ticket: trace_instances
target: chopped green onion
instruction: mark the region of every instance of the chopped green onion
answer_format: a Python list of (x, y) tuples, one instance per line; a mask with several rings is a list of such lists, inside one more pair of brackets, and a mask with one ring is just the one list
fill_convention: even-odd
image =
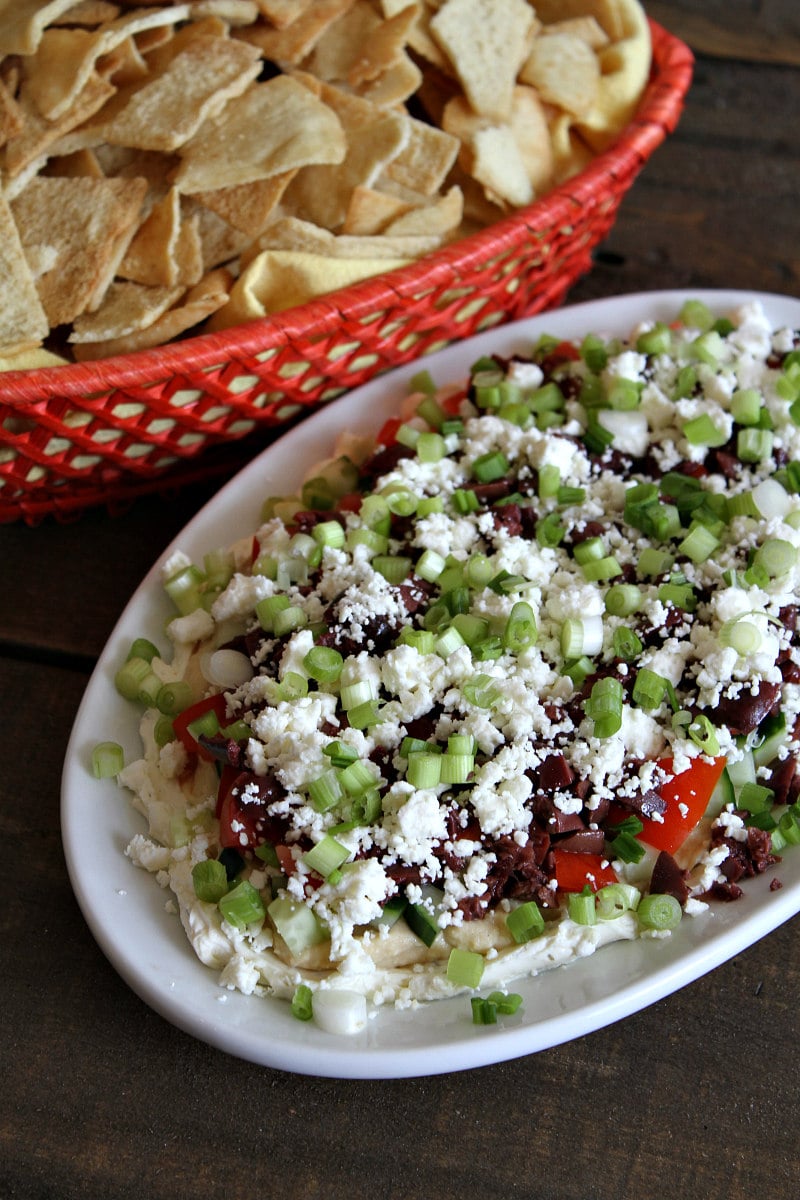
[(483, 956), (478, 953), (454, 947), (449, 954), (446, 970), (447, 979), (456, 986), (475, 988), (479, 986), (484, 971), (485, 963)]
[(277, 692), (278, 700), (285, 702), (295, 700), (308, 694), (308, 680), (297, 672), (288, 671), (278, 686)]
[(697, 604), (697, 598), (691, 584), (679, 584), (670, 582), (659, 585), (658, 597), (664, 604), (671, 604), (676, 608), (688, 612), (693, 612)]
[(355, 748), (339, 740), (334, 740), (323, 747), (323, 754), (331, 760), (332, 766), (339, 768), (345, 767), (352, 763), (358, 759), (358, 753)]
[(559, 468), (552, 464), (545, 464), (539, 469), (538, 480), (538, 494), (540, 499), (555, 498), (561, 485), (561, 480)]
[(763, 640), (761, 632), (752, 622), (741, 617), (736, 617), (724, 622), (719, 631), (719, 640), (722, 645), (734, 649), (739, 655), (744, 656), (754, 653), (759, 649)]
[(138, 657), (131, 657), (117, 671), (114, 678), (115, 687), (118, 693), (126, 699), (134, 701), (139, 699), (142, 683), (152, 673), (149, 660)]
[(407, 517), (412, 515), (417, 511), (418, 499), (411, 491), (398, 485), (390, 485), (383, 493), (389, 510), (391, 514), (402, 517)]
[(275, 613), (273, 620), (273, 631), (276, 637), (283, 637), (297, 629), (307, 625), (308, 620), (304, 611), (299, 605), (291, 605)]
[(435, 551), (430, 549), (426, 549), (418, 560), (414, 568), (415, 574), (429, 582), (435, 582), (445, 569), (445, 559), (442, 555)]
[(112, 741), (105, 741), (97, 744), (93, 748), (91, 758), (93, 774), (95, 778), (100, 779), (116, 777), (124, 766), (124, 752), (122, 746)]
[(596, 924), (597, 916), (595, 897), (588, 888), (584, 893), (570, 893), (568, 900), (568, 910), (570, 919), (575, 923), (584, 926), (592, 926)]
[(474, 769), (475, 761), (473, 754), (458, 754), (449, 752), (439, 757), (440, 767), (440, 782), (447, 785), (462, 784), (467, 783)]
[(342, 685), (340, 692), (340, 698), (343, 708), (347, 711), (363, 703), (374, 699), (372, 684), (367, 679), (361, 679), (352, 684)]
[(704, 332), (711, 329), (714, 322), (714, 317), (707, 305), (703, 302), (695, 299), (689, 299), (684, 302), (680, 310), (680, 321), (689, 328), (695, 328)]
[(200, 588), (205, 578), (202, 572), (195, 565), (191, 564), (179, 570), (168, 579), (163, 587), (179, 612), (183, 615), (187, 615), (201, 606), (202, 600)]
[(180, 714), (193, 703), (194, 695), (191, 685), (186, 680), (178, 680), (173, 682), (164, 684), (160, 687), (156, 699), (156, 705), (160, 712), (168, 716), (174, 716)]
[(541, 910), (535, 901), (528, 901), (509, 911), (506, 915), (506, 925), (515, 943), (523, 944), (544, 933), (545, 923)]
[(680, 904), (675, 897), (665, 894), (650, 894), (642, 897), (637, 909), (637, 915), (640, 923), (645, 929), (660, 930), (674, 930), (680, 923), (682, 912)]
[(465, 583), (470, 587), (478, 589), (486, 586), (495, 573), (490, 559), (484, 553), (477, 553), (470, 556), (464, 565), (463, 574)]
[(664, 699), (668, 680), (645, 666), (638, 670), (632, 693), (633, 702), (642, 708), (651, 710), (659, 708)]
[(226, 893), (218, 902), (219, 909), (223, 917), (228, 923), (236, 928), (242, 929), (256, 922), (263, 922), (265, 915), (265, 909), (259, 892), (246, 880), (242, 880), (239, 884)]
[(350, 851), (328, 833), (323, 838), (302, 856), (303, 861), (307, 867), (325, 879), (334, 871), (342, 866), (347, 861)]
[(607, 390), (607, 401), (610, 408), (616, 411), (632, 411), (640, 406), (641, 394), (641, 387), (637, 382), (621, 377), (612, 380)]
[(462, 685), (462, 693), (469, 703), (481, 709), (490, 709), (502, 695), (500, 681), (487, 674), (478, 674), (465, 681)]
[(501, 451), (495, 450), (479, 456), (472, 464), (472, 472), (475, 479), (480, 483), (489, 483), (502, 478), (507, 475), (509, 468), (508, 460)]
[(605, 676), (593, 684), (591, 693), (584, 703), (584, 712), (594, 723), (594, 735), (599, 738), (605, 738), (613, 735), (622, 727), (623, 695), (621, 682), (613, 676)]
[(635, 887), (621, 883), (612, 883), (600, 888), (596, 894), (596, 903), (597, 915), (600, 920), (609, 920), (616, 919), (637, 906), (640, 901), (640, 893)]
[(383, 719), (380, 709), (376, 701), (371, 700), (348, 709), (348, 720), (351, 727), (358, 729), (364, 729), (380, 723)]
[(673, 556), (652, 546), (645, 546), (640, 554), (637, 565), (638, 573), (645, 577), (656, 577), (664, 574), (670, 570), (674, 561)]
[(443, 755), (434, 753), (416, 752), (408, 756), (408, 763), (406, 771), (406, 778), (413, 788), (423, 790), (433, 788), (439, 784), (441, 777), (441, 767)]
[(472, 1018), (473, 1024), (480, 1025), (485, 1025), (496, 1024), (497, 1020), (497, 1006), (490, 1001), (479, 997), (472, 997), (471, 1002)]
[(398, 584), (403, 582), (411, 572), (412, 566), (412, 560), (407, 556), (377, 555), (372, 560), (372, 568), (383, 576), (391, 584)]
[(339, 770), (339, 781), (342, 787), (352, 796), (358, 796), (375, 786), (375, 775), (368, 762), (358, 759), (348, 763)]
[(320, 776), (308, 783), (307, 788), (312, 807), (319, 813), (324, 813), (335, 807), (342, 798), (343, 792), (337, 771), (332, 767)]
[(296, 988), (291, 1001), (291, 1011), (293, 1016), (298, 1020), (307, 1021), (312, 1019), (313, 1015), (313, 995), (309, 986), (304, 984), (299, 984)]
[(434, 647), (436, 652), (443, 658), (447, 658), (457, 650), (466, 644), (464, 639), (457, 627), (451, 625), (435, 639)]
[(691, 559), (694, 563), (701, 563), (706, 561), (720, 544), (719, 540), (715, 537), (705, 525), (698, 523), (693, 523), (686, 535), (678, 545), (678, 551)]
[(434, 653), (435, 641), (435, 636), (433, 632), (429, 630), (421, 630), (413, 629), (409, 626), (405, 626), (402, 631), (399, 639), (399, 643), (409, 645), (417, 651), (421, 655)]
[(340, 677), (344, 659), (341, 653), (333, 647), (314, 645), (303, 658), (303, 666), (311, 678), (323, 683), (332, 683)]
[(208, 709), (188, 724), (188, 733), (198, 742), (201, 736), (212, 737), (220, 732), (219, 720), (216, 713), (213, 709)]
[(690, 445), (697, 445), (713, 447), (720, 447), (728, 441), (728, 434), (725, 429), (718, 427), (706, 412), (694, 418), (686, 421), (683, 426), (683, 433)]
[(535, 532), (536, 540), (542, 548), (554, 549), (560, 544), (565, 535), (566, 531), (556, 513), (550, 513), (536, 521)]
[(531, 607), (527, 602), (521, 601), (514, 604), (502, 635), (503, 645), (510, 653), (519, 654), (535, 644), (538, 634), (535, 616)]
[(614, 655), (626, 661), (632, 661), (643, 651), (643, 643), (635, 631), (626, 626), (620, 626), (612, 632), (612, 647)]
[(774, 436), (771, 430), (751, 427), (739, 429), (737, 436), (737, 457), (743, 462), (757, 463), (770, 458), (773, 450)]
[(480, 503), (476, 493), (470, 488), (458, 488), (453, 491), (452, 498), (453, 506), (459, 514), (466, 515), (479, 509)]
[(597, 560), (588, 562), (582, 565), (582, 571), (586, 580), (591, 582), (602, 581), (614, 578), (622, 573), (622, 568), (614, 555), (609, 555)]
[(645, 854), (645, 848), (631, 832), (623, 831), (609, 841), (611, 851), (616, 858), (627, 863), (638, 863)]
[(141, 637), (133, 640), (127, 659), (141, 658), (150, 663), (154, 657), (160, 657), (160, 652), (157, 646), (153, 642), (145, 638)]
[(441, 461), (445, 456), (446, 448), (444, 439), (439, 432), (423, 432), (419, 437), (416, 444), (417, 456), (422, 463), (433, 463)]
[(597, 334), (587, 334), (581, 343), (580, 350), (581, 356), (589, 369), (596, 373), (601, 372), (607, 364), (608, 358), (608, 351), (602, 339)]
[(793, 544), (783, 539), (776, 538), (764, 542), (756, 551), (753, 561), (753, 567), (762, 568), (770, 578), (778, 578), (787, 574), (794, 568), (797, 562), (797, 549)]
[(488, 635), (489, 625), (488, 620), (469, 613), (458, 613), (453, 617), (452, 627), (457, 629), (465, 644), (471, 648), (481, 642)]
[(208, 859), (196, 863), (192, 869), (192, 880), (195, 893), (198, 899), (208, 903), (217, 904), (228, 891), (229, 884), (226, 870), (223, 862), (213, 859)]
[(614, 616), (628, 616), (639, 610), (642, 602), (642, 593), (640, 588), (634, 584), (621, 583), (611, 586), (606, 594), (605, 601), (606, 612)]
[(656, 322), (653, 328), (640, 334), (637, 339), (636, 348), (638, 352), (648, 355), (656, 355), (669, 353), (672, 343), (672, 333), (668, 326), (662, 322)]
[(522, 996), (516, 993), (505, 993), (498, 991), (494, 991), (487, 997), (486, 1002), (495, 1006), (499, 1014), (506, 1015), (513, 1015), (518, 1011), (522, 1003)]
[(602, 560), (606, 555), (606, 551), (605, 544), (602, 538), (598, 536), (592, 536), (576, 544), (573, 549), (573, 556), (575, 560), (579, 565), (583, 566), (589, 562)]
[(714, 757), (720, 754), (720, 745), (716, 731), (709, 718), (704, 714), (698, 714), (688, 727), (687, 732), (690, 739), (709, 757)]
[(336, 549), (344, 548), (346, 540), (345, 528), (336, 520), (319, 522), (312, 530), (312, 537), (320, 546)]
[(580, 487), (575, 487), (559, 486), (556, 495), (557, 504), (564, 506), (570, 506), (580, 504), (584, 501), (586, 493), (584, 488)]
[(762, 402), (759, 392), (751, 388), (738, 389), (733, 393), (730, 403), (730, 410), (734, 420), (738, 425), (749, 426), (758, 424)]

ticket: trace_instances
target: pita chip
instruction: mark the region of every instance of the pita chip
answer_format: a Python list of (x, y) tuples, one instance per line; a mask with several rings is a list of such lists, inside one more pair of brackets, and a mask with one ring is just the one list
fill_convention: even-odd
[(193, 40), (169, 65), (162, 75), (134, 91), (127, 103), (114, 117), (100, 126), (102, 137), (109, 142), (137, 148), (169, 152), (180, 148), (211, 117), (217, 114), (227, 102), (241, 95), (260, 71), (261, 63), (254, 48), (236, 40), (211, 37)]
[(440, 189), (457, 157), (459, 149), (459, 140), (443, 129), (437, 128), (415, 118), (409, 118), (409, 139), (402, 151), (392, 159), (382, 174), (387, 180), (411, 191), (430, 196)]
[(600, 68), (596, 54), (584, 40), (569, 33), (558, 33), (536, 38), (530, 53), (518, 74), (521, 81), (536, 88), (544, 101), (577, 117), (584, 117), (589, 113), (597, 98), (600, 79)]
[(329, 26), (350, 8), (356, 0), (318, 0), (307, 6), (292, 23), (282, 24), (275, 22), (277, 29), (261, 24), (237, 32), (237, 36), (258, 47), (266, 58), (285, 67), (300, 65), (312, 51)]
[(513, 89), (519, 69), (527, 57), (530, 38), (536, 19), (532, 7), (524, 0), (447, 0), (430, 21), (431, 32), (447, 55), (474, 110), (499, 122), (510, 117)]
[(181, 287), (155, 287), (127, 281), (119, 282), (111, 283), (100, 306), (93, 313), (82, 313), (77, 316), (68, 339), (70, 343), (106, 341), (112, 338), (119, 338), (149, 327), (183, 295), (185, 289)]
[[(242, 95), (230, 101), (218, 119), (205, 122), (194, 138), (180, 150), (181, 162), (173, 180), (182, 192), (191, 194), (268, 178), (314, 163), (341, 163), (345, 156), (346, 142), (340, 121), (331, 108), (323, 103), (307, 88), (290, 76), (277, 76), (267, 82), (253, 85)], [(254, 138), (251, 131), (260, 128), (262, 137)]]
[(286, 207), (298, 216), (331, 230), (337, 229), (345, 219), (351, 195), (355, 187), (372, 185), (384, 169), (406, 146), (410, 138), (411, 122), (404, 112), (381, 109), (358, 97), (327, 84), (317, 84), (320, 99), (335, 112), (341, 123), (347, 142), (347, 155), (341, 164), (310, 165), (299, 171), (286, 193)]
[(160, 317), (147, 327), (119, 337), (99, 341), (75, 344), (73, 350), (77, 361), (90, 361), (125, 354), (166, 344), (199, 324), (223, 306), (228, 299), (232, 278), (231, 273), (221, 268), (209, 273), (193, 288), (188, 291), (179, 305), (169, 309)]
[(263, 230), (295, 175), (296, 171), (289, 171), (273, 177), (239, 185), (196, 194), (195, 198), (198, 202), (214, 212), (235, 229), (254, 237)]
[(179, 192), (173, 187), (163, 199), (154, 204), (149, 214), (136, 231), (116, 271), (120, 278), (151, 288), (172, 288), (180, 284), (185, 286), (197, 283), (202, 273), (202, 258), (196, 217), (187, 223), (183, 221)]
[(14, 178), (35, 160), (46, 158), (48, 154), (61, 140), (98, 111), (116, 91), (110, 83), (94, 73), (87, 82), (70, 109), (55, 121), (47, 121), (40, 113), (25, 84), (21, 86), (17, 101), (23, 120), (23, 127), (17, 135), (9, 139), (5, 151), (5, 165), (8, 178)]
[(0, 57), (11, 54), (30, 55), (34, 54), (38, 46), (44, 29), (53, 21), (73, 7), (75, 0), (53, 0), (48, 4), (43, 4), (38, 0), (0, 0)]
[(38, 295), (34, 279), (29, 267), (10, 207), (0, 192), (0, 350), (4, 355), (36, 347), (48, 333), (48, 321)]
[(52, 178), (41, 176), (32, 180), (11, 206), (28, 260), (34, 259), (39, 269), (35, 271), (37, 291), (51, 327), (71, 322), (81, 313), (99, 304), (138, 222), (141, 206), (147, 186), (144, 180), (113, 180), (86, 178)]

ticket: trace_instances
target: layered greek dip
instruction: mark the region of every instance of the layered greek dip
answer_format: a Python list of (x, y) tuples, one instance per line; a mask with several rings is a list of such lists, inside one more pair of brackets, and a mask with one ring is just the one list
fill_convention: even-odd
[(741, 896), (743, 879), (773, 868), (800, 837), (798, 795), (800, 464), (800, 335), (772, 327), (757, 302), (721, 316), (690, 299), (670, 324), (644, 323), (623, 340), (590, 333), (578, 343), (541, 337), (526, 356), (481, 358), (457, 385), (421, 373), (375, 440), (347, 433), (290, 497), (267, 497), (260, 529), (194, 563), (177, 551), (163, 565), (163, 581), (176, 609), (163, 648), (138, 638), (117, 675), (118, 691), (140, 706), (143, 756), (123, 766), (99, 753), (95, 769), (118, 775), (149, 827), (132, 838), (126, 854), (169, 889), (192, 948), (226, 988), (287, 999), (296, 1015), (340, 1032), (356, 1032), (380, 1005), (408, 1006), (464, 992), (475, 1021), (492, 1021), (517, 1007), (513, 981), (585, 956), (611, 940), (668, 937), (681, 921)]

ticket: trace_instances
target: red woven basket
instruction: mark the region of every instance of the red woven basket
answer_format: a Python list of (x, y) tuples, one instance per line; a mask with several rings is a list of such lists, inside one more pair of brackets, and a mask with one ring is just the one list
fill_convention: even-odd
[(257, 429), (280, 430), (309, 411), (385, 369), (492, 326), (557, 306), (575, 280), (590, 269), (592, 250), (611, 228), (622, 198), (651, 154), (676, 126), (692, 76), (693, 58), (688, 47), (651, 21), (653, 60), (650, 81), (634, 118), (613, 147), (595, 159), (589, 167), (532, 205), (411, 265), (330, 294), (311, 303), (236, 328), (113, 359), (0, 376), (0, 523), (23, 519), (32, 525), (50, 513), (63, 520), (94, 504), (120, 505), (145, 492), (174, 487), (219, 471), (226, 460), (208, 449), (240, 440)]

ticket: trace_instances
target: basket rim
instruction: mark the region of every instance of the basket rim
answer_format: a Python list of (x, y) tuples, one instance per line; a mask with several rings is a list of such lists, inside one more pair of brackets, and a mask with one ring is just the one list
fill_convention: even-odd
[(214, 369), (224, 363), (233, 349), (237, 354), (258, 353), (287, 347), (298, 337), (322, 337), (337, 327), (344, 309), (353, 317), (439, 287), (453, 277), (454, 269), (467, 270), (475, 259), (484, 259), (487, 252), (498, 254), (519, 239), (556, 224), (566, 224), (588, 202), (596, 202), (602, 184), (607, 187), (609, 178), (642, 164), (678, 122), (692, 77), (694, 55), (687, 45), (648, 16), (652, 42), (651, 75), (634, 116), (612, 144), (581, 171), (530, 204), (407, 265), (367, 279), (295, 307), (217, 332), (199, 334), (176, 342), (84, 363), (73, 363), (0, 373), (0, 402), (11, 407), (35, 405), (50, 398), (103, 394), (117, 387), (149, 386), (175, 375)]

